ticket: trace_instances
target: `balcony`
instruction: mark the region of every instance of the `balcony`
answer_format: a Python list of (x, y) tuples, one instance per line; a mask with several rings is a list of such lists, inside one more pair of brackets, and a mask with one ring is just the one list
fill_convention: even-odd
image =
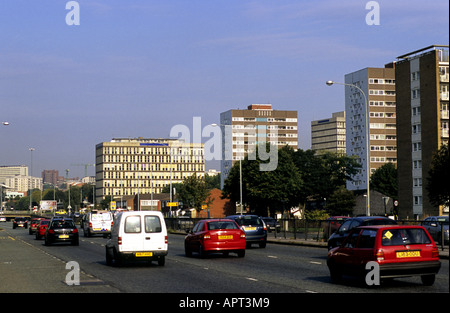
[(449, 93), (448, 91), (446, 92), (440, 92), (440, 100), (448, 101), (449, 99)]

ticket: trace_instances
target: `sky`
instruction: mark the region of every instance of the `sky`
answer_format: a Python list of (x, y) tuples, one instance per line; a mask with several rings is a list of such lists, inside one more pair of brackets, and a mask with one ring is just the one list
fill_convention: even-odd
[[(43, 169), (56, 169), (62, 177), (68, 168), (70, 177), (83, 177), (85, 168), (79, 164), (95, 164), (95, 145), (120, 137), (168, 138), (174, 125), (185, 125), (193, 130), (193, 118), (201, 118), (201, 127), (220, 122), (220, 113), (232, 109), (245, 109), (248, 105), (271, 103), (273, 109), (298, 111), (299, 133), (299, 149), (310, 149), (310, 121), (331, 117), (332, 112), (344, 111), (344, 87), (337, 85), (330, 87), (325, 84), (328, 79), (343, 83), (345, 74), (369, 67), (379, 67), (396, 60), (398, 56), (435, 44), (449, 45), (449, 0), (393, 0), (371, 1), (349, 0), (252, 0), (77, 0), (79, 12), (65, 0), (0, 0), (0, 122), (9, 122), (8, 126), (0, 125), (0, 165), (32, 165), (32, 175), (40, 177)], [(206, 163), (206, 168), (221, 169), (217, 160)], [(95, 175), (94, 166), (88, 166), (88, 175)], [(79, 16), (79, 25), (70, 25), (75, 21)]]

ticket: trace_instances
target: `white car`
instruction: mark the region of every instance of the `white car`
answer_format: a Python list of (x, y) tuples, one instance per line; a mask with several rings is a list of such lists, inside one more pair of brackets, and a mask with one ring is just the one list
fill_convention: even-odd
[(159, 266), (164, 266), (165, 262), (165, 257), (168, 253), (168, 249), (167, 230), (164, 218), (161, 212), (157, 211), (129, 211), (116, 214), (116, 216), (111, 233), (111, 238), (106, 244), (106, 262), (109, 266), (114, 264), (119, 265), (125, 261), (129, 260), (140, 261), (157, 261)]

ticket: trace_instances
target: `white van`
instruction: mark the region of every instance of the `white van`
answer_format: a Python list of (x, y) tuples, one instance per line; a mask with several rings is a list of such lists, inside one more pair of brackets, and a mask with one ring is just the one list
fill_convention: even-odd
[(106, 245), (106, 263), (109, 265), (115, 264), (119, 265), (124, 261), (129, 259), (134, 260), (157, 261), (160, 266), (164, 266), (165, 262), (165, 257), (168, 253), (167, 229), (164, 218), (161, 212), (157, 211), (130, 211), (116, 214), (114, 224), (111, 233), (111, 238)]
[(113, 216), (111, 212), (107, 211), (92, 211), (85, 216), (81, 222), (85, 237), (89, 237), (95, 234), (102, 234), (105, 238), (110, 235), (113, 223)]

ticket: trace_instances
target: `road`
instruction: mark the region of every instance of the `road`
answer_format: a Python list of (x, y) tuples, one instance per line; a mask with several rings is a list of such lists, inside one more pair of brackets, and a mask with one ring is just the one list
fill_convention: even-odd
[[(56, 292), (79, 293), (134, 293), (138, 292), (191, 294), (206, 293), (236, 294), (249, 293), (253, 294), (298, 293), (449, 293), (449, 283), (448, 260), (441, 260), (442, 267), (433, 286), (429, 287), (423, 286), (418, 277), (397, 279), (377, 287), (367, 287), (354, 280), (350, 279), (339, 285), (331, 283), (326, 262), (326, 249), (322, 248), (269, 244), (263, 249), (255, 247), (248, 249), (245, 258), (238, 258), (234, 253), (226, 257), (219, 255), (212, 255), (202, 260), (195, 255), (189, 258), (184, 255), (184, 235), (169, 234), (169, 254), (164, 267), (159, 267), (155, 261), (151, 265), (136, 263), (120, 267), (106, 266), (104, 245), (107, 239), (100, 237), (84, 237), (81, 229), (80, 246), (57, 244), (48, 247), (28, 233), (27, 229), (12, 229), (11, 223), (2, 223), (0, 233), (0, 292)], [(67, 285), (66, 277), (73, 268), (66, 269), (66, 264), (71, 261), (76, 261), (81, 268), (80, 285)]]

